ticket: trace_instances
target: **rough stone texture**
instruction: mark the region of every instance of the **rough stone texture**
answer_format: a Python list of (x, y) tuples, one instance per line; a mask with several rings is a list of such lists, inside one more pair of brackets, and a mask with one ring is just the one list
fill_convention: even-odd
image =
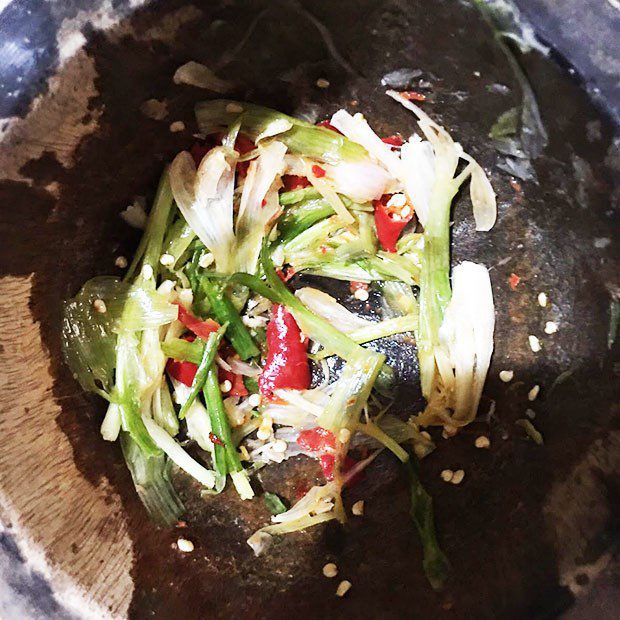
[[(19, 25), (9, 29), (37, 44), (4, 57), (0, 98), (4, 135), (0, 201), (2, 320), (0, 359), (3, 369), (1, 437), (11, 440), (0, 456), (0, 489), (7, 540), (13, 535), (29, 561), (37, 551), (52, 588), (34, 587), (28, 605), (39, 606), (39, 616), (60, 617), (73, 579), (93, 603), (105, 605), (113, 615), (141, 617), (279, 617), (283, 608), (302, 617), (397, 617), (410, 615), (414, 600), (418, 614), (434, 617), (550, 617), (566, 607), (609, 558), (617, 503), (617, 410), (612, 410), (614, 368), (606, 347), (609, 293), (618, 289), (616, 248), (595, 248), (595, 240), (618, 236), (610, 209), (614, 154), (611, 124), (566, 75), (549, 62), (531, 55), (523, 59), (550, 134), (550, 148), (535, 165), (540, 184), (526, 183), (518, 191), (495, 169), (492, 177), (500, 199), (498, 227), (488, 236), (474, 233), (466, 197), (455, 208), (455, 260), (473, 258), (490, 265), (499, 317), (495, 360), (479, 420), (453, 441), (442, 442), (421, 472), (436, 501), (440, 535), (455, 567), (455, 579), (441, 596), (430, 591), (420, 571), (420, 550), (407, 513), (407, 492), (394, 461), (383, 455), (346, 500), (367, 499), (366, 516), (341, 529), (330, 526), (286, 538), (267, 556), (256, 561), (243, 540), (269, 516), (260, 502), (242, 508), (230, 493), (205, 505), (190, 484), (183, 490), (189, 507), (187, 536), (196, 543), (196, 553), (183, 557), (169, 548), (179, 533), (158, 531), (147, 522), (115, 446), (104, 445), (96, 431), (103, 404), (81, 394), (61, 362), (59, 348), (60, 302), (92, 274), (113, 272), (117, 253), (130, 254), (138, 240), (117, 216), (135, 195), (151, 195), (163, 162), (192, 141), (192, 104), (206, 93), (170, 83), (175, 68), (190, 59), (202, 60), (236, 83), (236, 96), (322, 118), (340, 106), (360, 109), (381, 132), (411, 132), (412, 117), (383, 96), (380, 76), (399, 67), (421, 68), (433, 85), (426, 108), (490, 169), (497, 159), (485, 135), (498, 114), (518, 102), (518, 88), (489, 32), (472, 9), (446, 0), (437, 3), (387, 1), (325, 2), (159, 2), (125, 20), (129, 5), (99, 0), (83, 12), (80, 1), (47, 4), (18, 0), (0, 15), (0, 33), (11, 10)], [(528, 405), (526, 395), (533, 382), (543, 385), (535, 419), (547, 442), (542, 450), (527, 442), (513, 424)], [(321, 565), (333, 559), (355, 586), (344, 601), (333, 601), (334, 584), (320, 576)], [(71, 108), (67, 126), (58, 114), (57, 95), (74, 89), (89, 96), (68, 100), (82, 106), (83, 116)], [(285, 466), (286, 478), (307, 486), (318, 472), (300, 459)], [(139, 106), (150, 97), (167, 102), (170, 117), (160, 122), (142, 116)], [(438, 476), (445, 466), (467, 469), (466, 482), (447, 489)], [(304, 6), (334, 34), (335, 51), (300, 6)], [(413, 409), (414, 375), (410, 375), (399, 401)], [(508, 389), (496, 378), (500, 368), (513, 368), (517, 377)], [(526, 343), (530, 332), (543, 338), (543, 352), (535, 357)], [(491, 436), (491, 451), (475, 450), (473, 440), (482, 432)], [(543, 337), (542, 327), (551, 317), (561, 325), (554, 337)], [(82, 37), (88, 42), (73, 66), (69, 52)], [(544, 312), (535, 302), (540, 290), (548, 292), (551, 304)], [(188, 131), (171, 135), (168, 124), (183, 119)], [(523, 277), (516, 293), (507, 286), (511, 271)], [(317, 77), (327, 77), (333, 86), (324, 91), (314, 86)], [(64, 61), (61, 83), (48, 79)], [(497, 404), (494, 418), (484, 418), (492, 399)], [(279, 485), (275, 471), (261, 483)], [(554, 12), (534, 21), (543, 29)], [(412, 350), (399, 353), (405, 370)], [(559, 374), (569, 370), (570, 376), (553, 387)]]

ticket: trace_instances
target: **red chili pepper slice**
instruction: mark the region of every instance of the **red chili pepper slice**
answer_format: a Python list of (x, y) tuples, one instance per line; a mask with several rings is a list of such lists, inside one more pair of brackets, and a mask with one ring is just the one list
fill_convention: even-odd
[(166, 370), (171, 377), (189, 387), (191, 387), (198, 369), (197, 365), (191, 362), (185, 361), (180, 361), (172, 359), (168, 359), (166, 366)]
[(292, 191), (298, 189), (302, 189), (311, 185), (307, 178), (303, 176), (295, 175), (282, 175), (283, 188), (285, 192)]
[(427, 97), (423, 94), (415, 91), (405, 91), (400, 93), (403, 97), (409, 100), (420, 101), (425, 101)]
[(209, 438), (212, 443), (218, 445), (224, 446), (225, 444), (219, 437), (212, 432), (209, 433)]
[(244, 155), (250, 152), (256, 148), (254, 143), (246, 134), (239, 133), (235, 142), (235, 150), (241, 154), (239, 155)]
[(271, 319), (267, 326), (267, 343), (268, 353), (265, 365), (259, 379), (259, 386), (261, 394), (268, 399), (272, 399), (274, 389), (287, 388), (301, 390), (309, 388), (311, 378), (306, 349), (308, 343), (301, 340), (301, 332), (292, 314), (283, 306), (275, 303), (271, 311)]
[(413, 209), (408, 207), (409, 211), (404, 218), (401, 214), (404, 207), (389, 207), (387, 204), (391, 196), (385, 194), (381, 199), (372, 201), (375, 208), (374, 215), (378, 239), (383, 249), (389, 252), (396, 252), (396, 244), (402, 231), (411, 220), (414, 214)]
[(211, 319), (203, 320), (194, 316), (179, 303), (178, 304), (179, 311), (178, 316), (178, 320), (197, 336), (205, 340), (207, 339), (210, 334), (218, 330), (220, 326), (217, 322)]
[(316, 164), (312, 166), (312, 171), (313, 175), (317, 178), (322, 178), (326, 175), (326, 171), (320, 166)]
[(520, 276), (512, 272), (509, 278), (509, 284), (512, 290), (516, 290), (517, 287), (521, 280)]
[(336, 439), (333, 433), (330, 431), (321, 427), (315, 427), (315, 428), (304, 430), (299, 433), (297, 440), (297, 442), (302, 449), (309, 452), (322, 452), (328, 450), (335, 450), (336, 443)]
[(334, 126), (327, 120), (324, 120), (319, 122), (316, 125), (333, 131), (341, 135), (343, 134)]
[(382, 138), (383, 142), (390, 145), (394, 147), (400, 147), (404, 144), (404, 140), (400, 134), (393, 134), (393, 135)]
[[(320, 465), (326, 480), (329, 481), (333, 480), (334, 476), (335, 462), (335, 456), (332, 454), (324, 454), (319, 457), (319, 463)], [(357, 463), (353, 458), (347, 455), (344, 460), (341, 472), (346, 473), (352, 469)], [(356, 474), (348, 481), (346, 486), (351, 486), (360, 480), (363, 476), (363, 471)]]
[(350, 284), (350, 290), (351, 294), (355, 294), (356, 291), (361, 290), (366, 290), (370, 289), (368, 284), (363, 282), (351, 281)]
[(213, 144), (206, 142), (196, 142), (190, 149), (190, 153), (194, 160), (196, 167), (198, 167), (206, 154), (213, 148)]
[(247, 396), (248, 392), (243, 380), (243, 376), (218, 366), (218, 379), (221, 383), (227, 380), (231, 382), (232, 388), (224, 396), (235, 396), (240, 397)]

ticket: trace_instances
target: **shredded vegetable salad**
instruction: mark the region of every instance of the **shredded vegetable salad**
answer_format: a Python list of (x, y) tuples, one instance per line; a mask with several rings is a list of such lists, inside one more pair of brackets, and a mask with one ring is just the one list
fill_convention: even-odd
[[(177, 523), (185, 508), (172, 483), (171, 467), (182, 469), (208, 493), (221, 493), (230, 482), (243, 501), (255, 499), (254, 472), (300, 454), (318, 461), (325, 478), (290, 507), (270, 492), (263, 499), (274, 516), (247, 541), (256, 554), (267, 553), (273, 538), (332, 520), (347, 521), (342, 495), (384, 449), (405, 467), (411, 490), (411, 516), (422, 540), (425, 573), (434, 589), (443, 586), (449, 567), (435, 534), (432, 500), (418, 478), (419, 462), (435, 448), (425, 426), (443, 426), (452, 433), (475, 418), (493, 349), (494, 307), (489, 275), (485, 266), (466, 261), (450, 269), (451, 202), (461, 187), (468, 182), (476, 229), (488, 232), (496, 218), (495, 194), (481, 166), (406, 94), (390, 91), (386, 94), (412, 112), (418, 127), (410, 138), (377, 136), (363, 115), (340, 110), (317, 126), (257, 105), (227, 100), (206, 101), (196, 105), (196, 119), (203, 139), (177, 155), (163, 173), (139, 246), (123, 278), (95, 276), (64, 306), (63, 343), (66, 361), (82, 387), (109, 402), (100, 430), (105, 441), (119, 441), (138, 493), (153, 522), (165, 527)], [(371, 342), (404, 333), (415, 338), (426, 407), (405, 419), (389, 413), (394, 373)], [(356, 315), (331, 295), (311, 285), (292, 287), (291, 279), (302, 273), (350, 282), (351, 297), (363, 303), (372, 295), (383, 300), (378, 321)]]

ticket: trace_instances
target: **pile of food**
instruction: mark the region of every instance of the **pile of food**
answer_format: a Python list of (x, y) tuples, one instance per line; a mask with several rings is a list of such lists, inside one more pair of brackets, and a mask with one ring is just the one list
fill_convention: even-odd
[[(65, 359), (81, 385), (110, 403), (100, 430), (104, 440), (119, 441), (140, 498), (156, 524), (174, 525), (185, 509), (171, 482), (171, 463), (193, 477), (209, 493), (222, 493), (229, 479), (242, 500), (253, 500), (252, 475), (261, 468), (301, 454), (319, 461), (325, 480), (288, 508), (277, 495), (268, 498), (275, 516), (247, 541), (257, 554), (265, 552), (275, 537), (331, 520), (347, 521), (341, 495), (382, 450), (389, 450), (409, 471), (412, 493), (412, 515), (424, 546), (424, 568), (433, 587), (441, 587), (448, 566), (435, 537), (431, 499), (419, 482), (416, 461), (434, 449), (425, 427), (442, 424), (451, 434), (475, 417), (493, 349), (494, 308), (489, 276), (485, 266), (464, 261), (450, 273), (450, 223), (452, 199), (468, 180), (477, 230), (490, 230), (496, 218), (495, 194), (482, 168), (437, 124), (414, 103), (410, 92), (387, 94), (415, 114), (419, 131), (408, 139), (377, 136), (363, 116), (341, 110), (317, 126), (256, 105), (226, 100), (201, 102), (195, 108), (202, 141), (180, 153), (163, 173), (140, 243), (123, 279), (104, 276), (92, 278), (65, 306), (63, 331)], [(415, 337), (425, 408), (405, 419), (389, 413), (395, 374), (372, 343), (380, 339)], [(353, 313), (333, 297), (313, 286), (291, 287), (289, 280), (299, 273), (349, 281), (352, 297), (359, 301), (381, 300), (378, 314), (367, 319)]]

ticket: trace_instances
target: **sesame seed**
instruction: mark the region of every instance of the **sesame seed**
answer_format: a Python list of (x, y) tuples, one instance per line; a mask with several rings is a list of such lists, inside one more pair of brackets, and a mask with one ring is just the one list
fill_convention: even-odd
[(420, 434), (422, 437), (429, 441), (431, 440), (431, 434), (426, 431), (422, 431)]
[(351, 511), (354, 516), (362, 516), (364, 513), (364, 502), (363, 500), (359, 500), (352, 505)]
[(214, 258), (213, 254), (209, 253), (205, 253), (200, 256), (199, 263), (198, 263), (201, 268), (208, 268), (214, 262)]
[(528, 393), (528, 400), (530, 401), (534, 401), (537, 397), (539, 393), (540, 389), (540, 385), (534, 385)]
[(254, 408), (260, 406), (261, 402), (261, 395), (256, 393), (257, 394), (251, 394), (248, 399), (249, 404)]
[(320, 78), (316, 80), (316, 83), (317, 87), (324, 89), (328, 88), (330, 86), (330, 82), (326, 79), (324, 78)]
[(146, 280), (148, 280), (152, 278), (154, 274), (153, 269), (150, 264), (144, 264), (141, 270), (141, 273), (142, 277)]
[(159, 263), (166, 267), (174, 265), (175, 261), (175, 257), (173, 255), (165, 253), (160, 258), (160, 259)]
[(324, 576), (330, 578), (337, 576), (338, 572), (337, 564), (333, 563), (328, 563), (323, 566), (323, 567), (322, 571)]
[(544, 329), (545, 333), (549, 335), (556, 333), (558, 330), (558, 324), (554, 321), (547, 321)]
[(107, 309), (105, 302), (101, 299), (98, 299), (94, 300), (93, 305), (94, 309), (99, 313), (105, 313)]
[(538, 304), (542, 307), (546, 307), (548, 302), (548, 297), (546, 293), (541, 291), (538, 295)]
[(277, 439), (277, 440), (273, 442), (272, 447), (273, 451), (278, 453), (282, 453), (286, 452), (288, 446), (286, 441), (285, 441), (281, 439)]
[(405, 195), (401, 193), (397, 193), (392, 196), (387, 203), (387, 206), (392, 207), (404, 207), (406, 204), (406, 199)]
[(510, 382), (514, 377), (514, 371), (510, 370), (503, 370), (499, 372), (499, 376), (500, 380), (506, 383)]
[(465, 476), (465, 474), (464, 470), (460, 469), (460, 470), (455, 471), (451, 481), (452, 484), (456, 485), (460, 484), (463, 480)]
[(536, 415), (536, 412), (530, 408), (528, 408), (527, 410), (526, 408), (525, 415), (530, 419), (535, 419)]
[(351, 582), (347, 580), (344, 580), (340, 582), (336, 591), (336, 595), (340, 597), (342, 597), (350, 590), (352, 586)]
[(185, 306), (190, 306), (193, 301), (193, 294), (192, 289), (188, 288), (186, 289), (182, 289), (179, 293), (178, 297), (180, 302)]
[(488, 437), (484, 436), (480, 436), (476, 438), (475, 443), (475, 447), (481, 449), (486, 449), (490, 447), (490, 441)]
[(232, 384), (230, 380), (225, 380), (220, 384), (220, 388), (221, 392), (226, 393), (230, 392), (232, 388)]
[(440, 474), (441, 479), (445, 482), (451, 482), (452, 479), (454, 475), (453, 471), (449, 469), (444, 469)]
[(350, 430), (346, 428), (342, 428), (339, 432), (338, 437), (339, 441), (343, 444), (347, 443), (350, 439), (351, 438), (351, 434)]
[(172, 133), (180, 132), (185, 130), (185, 125), (183, 121), (175, 121), (170, 124), (169, 129)]
[(177, 546), (180, 551), (186, 553), (192, 552), (194, 550), (194, 546), (193, 542), (184, 538), (179, 538), (177, 541)]
[(369, 293), (367, 289), (363, 288), (359, 288), (355, 290), (354, 294), (354, 298), (360, 301), (367, 301), (369, 298)]
[(241, 460), (247, 461), (251, 460), (250, 459), (249, 453), (246, 447), (242, 445), (242, 446), (239, 447), (239, 451)]
[(271, 432), (269, 429), (264, 428), (259, 428), (257, 432), (257, 438), (260, 440), (265, 441), (270, 438)]
[(528, 338), (529, 343), (531, 350), (535, 353), (540, 351), (542, 347), (541, 348), (540, 340), (534, 335), (529, 335)]
[(480, 78), (481, 76), (481, 75), (480, 71), (474, 71), (473, 74), (475, 77)]
[(115, 266), (122, 269), (126, 268), (128, 264), (127, 258), (121, 255), (116, 258), (115, 262)]
[(245, 110), (244, 109), (240, 104), (233, 102), (231, 102), (226, 105), (225, 110), (228, 113), (241, 113)]

